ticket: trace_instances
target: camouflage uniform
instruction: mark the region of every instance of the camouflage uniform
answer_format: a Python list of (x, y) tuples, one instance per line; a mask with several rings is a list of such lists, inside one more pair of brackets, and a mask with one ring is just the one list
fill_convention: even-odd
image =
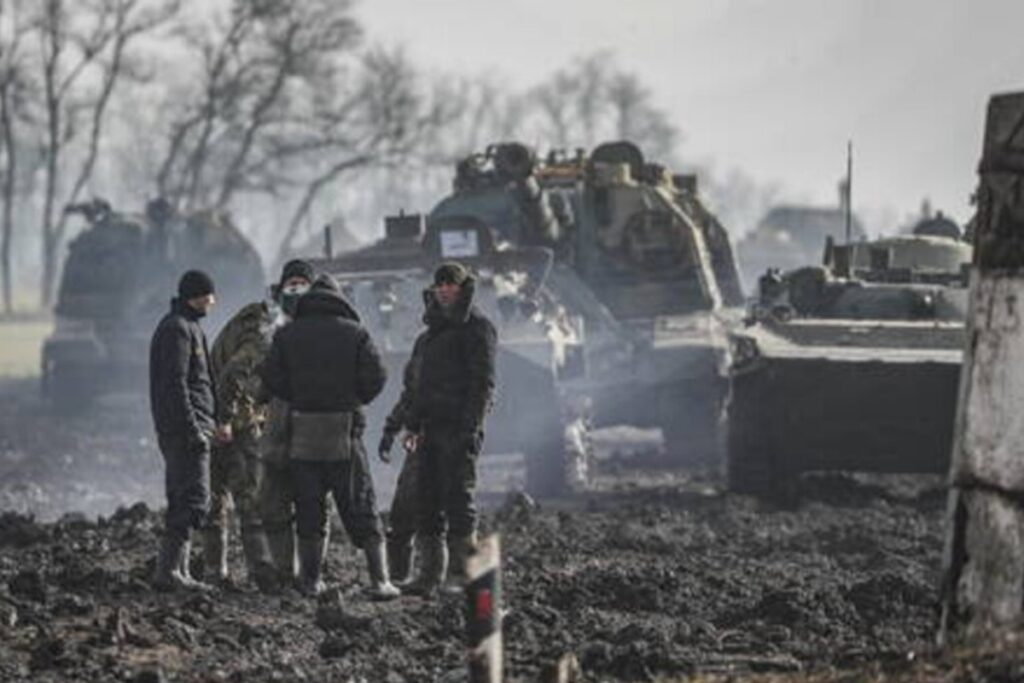
[[(288, 461), (288, 422), (289, 406), (285, 401), (271, 397), (268, 412), (268, 417), (260, 447), (260, 453), (264, 470), (264, 478), (259, 490), (258, 503), (271, 558), (280, 582), (288, 585), (296, 576), (295, 540), (292, 479)], [(326, 527), (326, 518), (322, 521)]]
[(266, 404), (260, 400), (261, 388), (255, 369), (265, 356), (269, 347), (268, 334), (273, 318), (269, 305), (261, 302), (245, 306), (227, 324), (217, 338), (211, 351), (211, 360), (218, 387), (219, 424), (231, 424), (233, 438), (230, 443), (218, 445), (214, 448), (211, 459), (211, 508), (204, 540), (205, 569), (219, 579), (227, 579), (227, 541), (232, 503), (240, 523), (242, 544), (251, 577), (255, 578), (266, 557), (257, 497), (263, 473), (258, 447), (266, 415)]

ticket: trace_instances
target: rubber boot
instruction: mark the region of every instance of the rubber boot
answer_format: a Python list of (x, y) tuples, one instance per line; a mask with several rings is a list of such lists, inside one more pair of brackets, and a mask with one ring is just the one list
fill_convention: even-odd
[(194, 578), (191, 573), (191, 540), (187, 538), (184, 542), (183, 551), (180, 566), (179, 573), (186, 589), (200, 591), (211, 591), (213, 588), (210, 584), (202, 582)]
[(299, 566), (298, 589), (304, 596), (315, 597), (326, 589), (321, 577), (322, 568), (324, 559), (326, 542), (324, 538), (314, 538), (312, 539), (299, 539), (298, 549), (299, 553)]
[(227, 529), (223, 527), (211, 527), (203, 530), (203, 549), (204, 569), (203, 576), (207, 581), (219, 583), (226, 583), (229, 577), (229, 573), (227, 553), (228, 546)]
[(157, 590), (164, 592), (169, 592), (179, 590), (210, 590), (209, 586), (191, 578), (187, 568), (189, 560), (190, 542), (186, 539), (165, 535), (162, 542), (152, 583)]
[(448, 552), (447, 547), (442, 537), (425, 536), (421, 534), (417, 538), (416, 544), (417, 564), (417, 575), (408, 585), (403, 588), (403, 592), (423, 597), (430, 597), (434, 595), (444, 582), (448, 565)]
[(399, 597), (401, 593), (390, 581), (389, 576), (387, 553), (385, 544), (382, 540), (377, 542), (371, 542), (364, 549), (368, 567), (371, 585), (369, 590), (372, 600), (385, 601)]
[(162, 540), (152, 581), (154, 588), (160, 591), (172, 591), (184, 587), (181, 571), (182, 560), (185, 549), (185, 543), (181, 539), (165, 534)]
[(412, 579), (412, 575), (414, 552), (414, 537), (410, 536), (399, 537), (390, 535), (387, 540), (387, 555), (389, 572), (392, 582), (396, 585), (408, 584)]
[(276, 569), (271, 561), (266, 537), (258, 527), (247, 527), (242, 530), (241, 539), (249, 580), (257, 586), (260, 591), (269, 592), (274, 589)]
[(277, 580), (281, 586), (290, 586), (296, 579), (296, 553), (294, 532), (290, 526), (283, 529), (274, 530), (266, 533), (267, 543), (271, 563), (275, 570)]
[(477, 537), (475, 531), (465, 536), (450, 536), (448, 540), (448, 547), (450, 562), (448, 574), (444, 589), (447, 594), (460, 594), (464, 589), (466, 581), (466, 564), (470, 556), (476, 551)]

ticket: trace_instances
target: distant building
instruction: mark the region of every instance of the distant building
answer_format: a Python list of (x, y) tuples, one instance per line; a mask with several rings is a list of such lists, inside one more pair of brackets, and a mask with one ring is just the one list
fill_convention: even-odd
[[(752, 291), (759, 277), (771, 266), (785, 270), (821, 263), (827, 238), (831, 237), (839, 244), (846, 242), (846, 215), (842, 206), (832, 208), (796, 205), (779, 205), (770, 209), (757, 225), (756, 229), (744, 237), (737, 245), (737, 256), (747, 291)], [(862, 224), (856, 215), (851, 215), (850, 241), (859, 241), (867, 238)]]

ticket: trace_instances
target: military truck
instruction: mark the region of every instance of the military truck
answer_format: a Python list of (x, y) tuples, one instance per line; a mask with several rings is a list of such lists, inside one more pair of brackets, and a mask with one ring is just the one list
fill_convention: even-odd
[[(584, 353), (594, 391), (589, 401), (595, 426), (625, 424), (661, 428), (670, 453), (688, 461), (716, 459), (720, 445), (722, 409), (726, 392), (727, 347), (722, 315), (727, 307), (739, 307), (744, 300), (728, 234), (699, 196), (695, 175), (672, 174), (662, 166), (648, 162), (636, 146), (626, 141), (600, 144), (590, 154), (552, 152), (542, 161), (527, 147), (514, 143), (497, 144), (459, 163), (451, 192), (428, 215), (431, 226), (456, 226), (461, 221), (476, 221), (490, 227), (500, 242), (551, 249), (555, 257), (547, 281), (553, 296), (570, 312), (582, 318), (585, 335)], [(629, 350), (624, 359), (609, 360), (595, 340), (610, 337)]]
[(438, 263), (455, 258), (472, 268), (477, 276), (475, 303), (497, 326), (499, 337), (497, 369), (500, 380), (492, 414), (488, 417), (485, 450), (492, 455), (519, 456), (525, 459), (525, 489), (537, 496), (559, 494), (584, 484), (587, 478), (586, 429), (582, 402), (586, 392), (580, 321), (550, 294), (547, 276), (553, 258), (549, 249), (500, 244), (487, 224), (465, 216), (457, 221), (434, 221), (428, 225), (421, 214), (387, 217), (384, 237), (369, 246), (336, 256), (312, 261), (317, 269), (335, 275), (346, 297), (354, 304), (384, 357), (390, 379), (382, 395), (367, 408), (368, 434), (379, 434), (385, 418), (400, 394), (402, 371), (422, 326), (425, 296)]
[(102, 199), (68, 207), (67, 211), (83, 217), (89, 225), (70, 243), (58, 290), (54, 331), (44, 342), (41, 359), (42, 387), (45, 398), (61, 412), (82, 410), (106, 394), (145, 392), (148, 342), (157, 322), (166, 311), (181, 273), (192, 267), (208, 271), (217, 283), (218, 305), (204, 325), (211, 336), (239, 306), (262, 296), (263, 272), (257, 252), (226, 216), (208, 211), (179, 216), (165, 201), (153, 200), (144, 215), (116, 212)]
[(973, 248), (955, 233), (921, 223), (912, 234), (838, 246), (828, 240), (823, 265), (800, 268), (784, 273), (771, 269), (760, 279), (758, 298), (744, 327), (735, 329), (730, 336), (732, 355), (727, 473), (732, 491), (789, 499), (799, 473), (814, 470), (852, 470), (886, 472), (944, 472), (948, 468), (968, 297), (968, 268)]

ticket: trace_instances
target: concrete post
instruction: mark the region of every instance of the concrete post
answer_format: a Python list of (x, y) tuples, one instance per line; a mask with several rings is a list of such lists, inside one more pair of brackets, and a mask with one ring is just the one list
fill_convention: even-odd
[(1006, 626), (1021, 617), (1024, 606), (1024, 323), (1024, 92), (993, 96), (989, 103), (979, 179), (974, 240), (975, 247), (965, 349), (950, 475), (950, 491), (939, 641), (944, 644), (951, 633), (973, 636)]

